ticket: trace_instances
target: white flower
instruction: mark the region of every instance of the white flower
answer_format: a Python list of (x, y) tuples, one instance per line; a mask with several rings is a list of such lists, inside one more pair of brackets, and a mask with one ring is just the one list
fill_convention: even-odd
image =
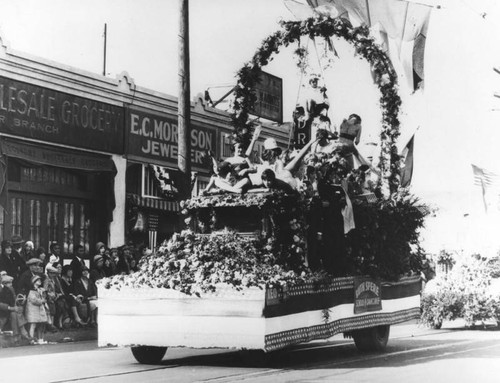
[(386, 72), (385, 74), (381, 76), (380, 81), (381, 85), (388, 85), (386, 84), (390, 83), (390, 78), (388, 74)]

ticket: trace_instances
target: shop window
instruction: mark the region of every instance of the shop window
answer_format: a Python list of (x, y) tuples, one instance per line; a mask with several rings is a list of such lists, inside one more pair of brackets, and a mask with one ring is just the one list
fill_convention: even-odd
[(229, 134), (226, 134), (222, 135), (222, 142), (221, 149), (222, 147), (222, 152), (221, 154), (223, 158), (230, 157), (233, 155), (232, 146), (232, 142), (231, 138)]
[(75, 205), (72, 203), (64, 203), (64, 210), (63, 233), (63, 251), (65, 254), (69, 254), (73, 253), (74, 244), (75, 214)]
[(80, 244), (84, 245), (85, 253), (89, 254), (90, 249), (89, 230), (90, 223), (90, 220), (87, 215), (86, 213), (87, 209), (84, 205), (79, 205), (80, 211)]
[(5, 210), (2, 208), (0, 208), (0, 234), (1, 236), (4, 232), (5, 224)]
[(59, 203), (52, 201), (48, 201), (47, 206), (47, 225), (49, 236), (49, 244), (57, 240), (57, 235), (59, 227), (58, 216), (59, 207)]
[(18, 235), (22, 237), (23, 236), (22, 229), (23, 224), (22, 220), (23, 212), (22, 206), (23, 208), (22, 199), (20, 198), (11, 198), (11, 230), (12, 228), (11, 236)]
[(29, 200), (30, 218), (30, 229), (29, 227), (30, 234), (29, 238), (34, 244), (35, 248), (38, 248), (41, 244), (41, 202), (38, 200)]
[(162, 193), (156, 183), (157, 181), (152, 171), (150, 170), (148, 165), (143, 165), (143, 171), (142, 196), (150, 198), (162, 198)]

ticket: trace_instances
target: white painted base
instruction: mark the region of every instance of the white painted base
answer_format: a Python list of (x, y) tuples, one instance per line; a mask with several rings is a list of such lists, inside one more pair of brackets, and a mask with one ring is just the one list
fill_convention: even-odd
[[(252, 289), (244, 293), (222, 288), (217, 294), (207, 295), (202, 298), (187, 296), (171, 290), (161, 289), (140, 289), (116, 291), (99, 291), (99, 346), (115, 345), (122, 346), (141, 345), (204, 348), (229, 348), (266, 349), (266, 336), (296, 329), (302, 329), (334, 322), (359, 318), (366, 314), (353, 314), (353, 304), (345, 304), (329, 308), (329, 320), (325, 322), (322, 309), (272, 318), (263, 318), (265, 300), (264, 290)], [(375, 313), (366, 313), (372, 315), (382, 315), (420, 307), (420, 299), (418, 295), (412, 297), (382, 301), (382, 310)]]

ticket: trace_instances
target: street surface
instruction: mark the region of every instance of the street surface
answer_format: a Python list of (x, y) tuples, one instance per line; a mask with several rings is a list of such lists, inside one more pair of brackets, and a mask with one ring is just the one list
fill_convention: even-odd
[(462, 327), (448, 326), (440, 330), (425, 329), (412, 322), (392, 327), (390, 340), (386, 352), (382, 354), (359, 354), (352, 341), (339, 335), (326, 342), (315, 342), (298, 346), (275, 355), (265, 363), (260, 365), (245, 352), (218, 349), (202, 350), (176, 348), (168, 350), (162, 362), (157, 365), (141, 365), (136, 362), (129, 349), (108, 348), (98, 349), (95, 341), (41, 346), (30, 346), (4, 349), (0, 350), (0, 374), (2, 382), (107, 382), (218, 382), (299, 382), (303, 383), (324, 382), (350, 383), (367, 382), (373, 383), (400, 382), (410, 383), (453, 382), (500, 382), (500, 331), (494, 328), (466, 330)]

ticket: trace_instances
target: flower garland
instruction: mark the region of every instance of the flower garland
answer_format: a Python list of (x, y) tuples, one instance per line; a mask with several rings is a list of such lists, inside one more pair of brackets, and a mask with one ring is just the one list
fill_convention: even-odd
[[(299, 21), (280, 22), (283, 30), (276, 32), (265, 39), (255, 53), (251, 60), (244, 65), (237, 73), (237, 83), (231, 116), (234, 128), (235, 139), (245, 144), (249, 144), (252, 134), (252, 127), (249, 121), (249, 115), (256, 100), (255, 87), (258, 81), (262, 67), (268, 64), (279, 51), (280, 47), (289, 45), (300, 41), (301, 36), (329, 38), (335, 36), (343, 39), (355, 47), (356, 54), (367, 60), (370, 65), (374, 78), (381, 93), (380, 104), (382, 111), (382, 128), (380, 133), (381, 147), (379, 166), (382, 175), (380, 187), (386, 196), (396, 191), (399, 185), (399, 178), (400, 158), (397, 152), (396, 141), (400, 134), (398, 116), (401, 100), (398, 94), (397, 75), (390, 60), (369, 34), (369, 29), (365, 26), (354, 28), (348, 20), (341, 18), (330, 18), (320, 17)], [(303, 63), (305, 56), (300, 52), (300, 62)]]

